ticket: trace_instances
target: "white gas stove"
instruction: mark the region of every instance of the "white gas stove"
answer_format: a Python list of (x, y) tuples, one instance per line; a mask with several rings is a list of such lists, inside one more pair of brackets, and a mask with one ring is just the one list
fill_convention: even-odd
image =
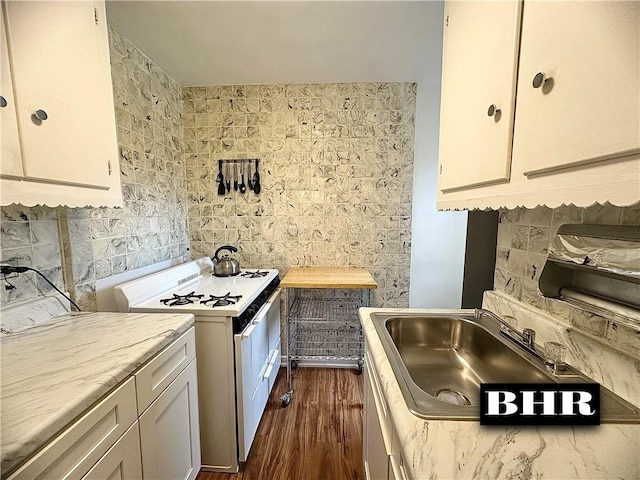
[(201, 316), (218, 316), (239, 317), (246, 312), (255, 314), (260, 307), (260, 294), (269, 287), (273, 291), (277, 287), (278, 269), (257, 269), (241, 270), (238, 275), (226, 277), (213, 276), (213, 263), (207, 256), (197, 260), (164, 270), (159, 272), (115, 287), (114, 294), (120, 311), (143, 312), (165, 312), (169, 310), (181, 313), (190, 313)]
[(246, 461), (256, 431), (280, 366), (280, 295), (278, 271), (274, 269), (257, 269), (241, 270), (236, 276), (218, 277), (213, 275), (213, 262), (207, 256), (115, 287), (114, 294), (119, 310), (123, 312), (160, 312), (193, 313), (196, 320), (196, 357), (197, 361), (202, 463), (203, 470), (231, 472), (238, 471), (239, 462)]

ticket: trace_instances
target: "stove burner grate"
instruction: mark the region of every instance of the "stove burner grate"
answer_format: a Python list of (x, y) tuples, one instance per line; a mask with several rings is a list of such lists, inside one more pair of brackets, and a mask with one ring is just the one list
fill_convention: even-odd
[(263, 277), (268, 275), (268, 272), (258, 270), (254, 272), (250, 271), (246, 271), (241, 274), (241, 276), (248, 278), (258, 278)]
[(210, 298), (200, 301), (200, 303), (205, 305), (210, 304), (211, 307), (215, 307), (232, 305), (237, 303), (242, 296), (243, 295), (232, 296), (229, 291), (228, 293), (222, 296), (209, 295)]
[(195, 303), (195, 301), (201, 299), (204, 295), (200, 294), (196, 296), (195, 291), (185, 295), (181, 295), (173, 294), (172, 298), (161, 299), (160, 302), (171, 307), (172, 306), (181, 306)]

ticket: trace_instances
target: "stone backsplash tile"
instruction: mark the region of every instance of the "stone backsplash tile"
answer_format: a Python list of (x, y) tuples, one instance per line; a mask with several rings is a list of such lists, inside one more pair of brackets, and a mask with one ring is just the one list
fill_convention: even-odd
[(498, 229), (497, 255), (494, 279), (494, 288), (528, 304), (554, 315), (581, 331), (599, 338), (612, 347), (640, 359), (640, 332), (617, 324), (604, 318), (587, 312), (560, 301), (544, 298), (538, 288), (538, 281), (548, 254), (548, 249), (560, 225), (568, 223), (581, 223), (619, 225), (637, 225), (640, 229), (640, 204), (626, 207), (618, 207), (608, 204), (596, 205), (585, 208), (563, 206), (553, 209), (542, 206), (532, 209), (519, 208), (501, 211)]
[[(415, 103), (416, 85), (411, 83), (357, 83), (350, 84), (236, 85), (186, 88), (184, 94), (185, 149), (191, 243), (194, 256), (211, 255), (222, 244), (233, 244), (239, 248), (238, 258), (242, 266), (258, 268), (276, 267), (284, 274), (290, 266), (355, 266), (369, 268), (379, 284), (373, 303), (380, 306), (408, 307)], [(258, 196), (249, 189), (244, 195), (233, 190), (217, 196), (218, 159), (259, 158), (262, 190)], [(245, 184), (249, 175), (246, 162), (244, 168)]]

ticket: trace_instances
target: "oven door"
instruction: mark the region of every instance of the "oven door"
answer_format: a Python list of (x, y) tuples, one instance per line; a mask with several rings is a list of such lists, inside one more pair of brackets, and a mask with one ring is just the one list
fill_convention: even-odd
[(249, 325), (239, 334), (234, 335), (236, 371), (236, 383), (237, 389), (236, 404), (238, 419), (238, 441), (239, 461), (245, 463), (268, 399), (270, 388), (270, 380), (273, 374), (275, 364), (280, 358), (279, 353), (275, 356), (273, 349), (279, 349), (279, 344), (274, 347), (270, 341), (274, 334), (269, 330), (280, 329), (280, 293), (281, 289), (277, 289), (259, 311)]

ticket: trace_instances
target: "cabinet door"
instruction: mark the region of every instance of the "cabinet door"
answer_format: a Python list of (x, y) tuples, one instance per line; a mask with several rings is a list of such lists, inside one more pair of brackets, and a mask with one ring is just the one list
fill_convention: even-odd
[[(524, 7), (514, 145), (514, 162), (522, 163), (525, 175), (529, 176), (575, 166), (597, 163), (616, 157), (623, 157), (640, 151), (640, 1), (580, 1), (562, 2), (528, 1)], [(540, 72), (547, 80), (534, 88), (534, 77)]]
[(365, 367), (364, 372), (364, 388), (365, 392), (364, 409), (364, 435), (363, 450), (365, 475), (367, 480), (387, 480), (389, 473), (389, 458), (387, 453), (380, 423), (378, 417), (374, 398), (372, 381), (369, 369)]
[(519, 33), (522, 3), (516, 0), (500, 2), (486, 2), (450, 1), (445, 4), (441, 116), (440, 123), (440, 158), (439, 189), (445, 191), (465, 187), (509, 180), (511, 155)]
[(184, 370), (151, 405), (139, 418), (143, 472), (145, 479), (194, 480), (198, 473), (201, 465), (200, 450), (196, 360), (193, 360)]
[(142, 468), (140, 452), (140, 439), (138, 422), (136, 422), (92, 468), (83, 478), (83, 480), (135, 480), (142, 479)]
[(22, 157), (19, 139), (15, 105), (8, 49), (8, 45), (4, 20), (3, 5), (0, 5), (0, 94), (0, 129), (1, 133), (0, 142), (0, 173), (4, 175), (16, 176), (21, 177), (23, 174)]
[[(7, 1), (5, 11), (17, 108), (17, 117), (20, 130), (26, 178), (108, 189), (110, 169), (117, 166), (117, 150), (104, 3), (84, 1)], [(113, 174), (120, 175), (116, 168)]]

